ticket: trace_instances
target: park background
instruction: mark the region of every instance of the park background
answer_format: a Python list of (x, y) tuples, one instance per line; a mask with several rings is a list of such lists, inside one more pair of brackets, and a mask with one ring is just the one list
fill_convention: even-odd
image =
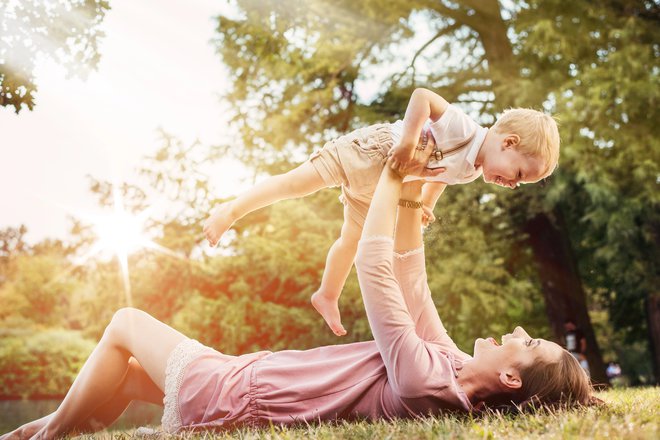
[[(261, 210), (239, 221), (215, 251), (205, 247), (200, 226), (214, 205), (264, 176), (289, 170), (334, 136), (371, 123), (400, 119), (414, 87), (429, 87), (487, 126), (509, 106), (528, 106), (551, 112), (559, 119), (562, 147), (559, 168), (543, 185), (527, 185), (512, 191), (478, 182), (448, 188), (436, 207), (437, 221), (425, 233), (429, 283), (441, 318), (460, 347), (470, 353), (475, 337), (506, 334), (518, 323), (534, 336), (560, 341), (565, 319), (573, 319), (585, 333), (593, 379), (605, 384), (605, 362), (619, 362), (627, 385), (654, 384), (660, 376), (659, 204), (658, 83), (660, 44), (660, 9), (654, 1), (392, 1), (198, 1), (179, 3), (64, 0), (60, 2), (0, 1), (0, 145), (4, 176), (0, 236), (0, 398), (61, 397), (117, 308), (129, 305), (140, 308), (202, 342), (231, 354), (367, 340), (371, 337), (354, 272), (348, 280), (339, 306), (349, 334), (338, 341), (308, 304), (320, 281), (328, 248), (338, 235), (342, 220), (337, 188)], [(52, 91), (39, 81), (45, 66), (67, 76), (53, 87), (72, 81), (83, 86), (106, 74), (102, 89), (71, 89), (72, 96), (59, 94), (63, 128), (51, 132), (53, 118), (36, 118)], [(115, 10), (144, 28), (144, 34), (161, 39), (158, 46), (141, 48), (142, 39), (122, 37)], [(104, 70), (105, 49), (118, 59), (124, 83), (116, 83)], [(216, 60), (211, 75), (195, 62), (193, 47), (204, 48)], [(70, 194), (47, 193), (60, 179), (78, 187)], [(97, 114), (98, 101), (111, 94), (115, 108)], [(25, 179), (44, 188), (38, 195), (24, 196)], [(135, 127), (151, 133), (129, 140), (123, 137)], [(58, 134), (76, 133), (72, 144), (59, 145)], [(100, 136), (104, 138), (101, 156), (88, 153)], [(67, 231), (47, 232), (52, 222), (66, 223)], [(154, 70), (136, 69), (141, 53)], [(45, 199), (50, 205), (34, 211), (35, 201)], [(133, 218), (142, 220), (141, 231), (134, 231)], [(33, 138), (38, 132), (50, 133), (50, 139)], [(74, 171), (89, 163), (78, 180)], [(14, 214), (29, 205), (24, 219)]]

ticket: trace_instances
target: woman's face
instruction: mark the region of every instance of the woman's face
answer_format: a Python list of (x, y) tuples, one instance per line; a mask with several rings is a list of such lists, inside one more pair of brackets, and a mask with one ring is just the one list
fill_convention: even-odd
[(525, 367), (534, 363), (539, 359), (543, 359), (547, 362), (551, 362), (558, 361), (563, 351), (562, 347), (553, 342), (538, 338), (538, 339), (531, 338), (522, 327), (517, 326), (511, 333), (506, 334), (501, 337), (501, 344), (497, 342), (494, 338), (480, 338), (475, 341), (474, 350), (474, 360), (484, 364), (500, 367), (506, 367), (513, 366), (517, 368)]

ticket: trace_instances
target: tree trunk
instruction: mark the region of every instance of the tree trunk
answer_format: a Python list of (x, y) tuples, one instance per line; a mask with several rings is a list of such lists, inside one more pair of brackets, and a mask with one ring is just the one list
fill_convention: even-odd
[(587, 343), (587, 354), (592, 380), (596, 384), (608, 384), (605, 367), (594, 333), (588, 313), (585, 294), (572, 250), (568, 238), (568, 233), (561, 211), (556, 208), (550, 213), (556, 218), (552, 219), (547, 213), (540, 213), (526, 223), (524, 229), (529, 235), (529, 242), (533, 250), (545, 300), (546, 310), (551, 326), (557, 340), (563, 339), (564, 331), (563, 323), (567, 319), (571, 319), (583, 330)]
[(660, 295), (652, 294), (647, 297), (646, 302), (647, 322), (649, 334), (649, 344), (651, 352), (656, 385), (660, 383)]

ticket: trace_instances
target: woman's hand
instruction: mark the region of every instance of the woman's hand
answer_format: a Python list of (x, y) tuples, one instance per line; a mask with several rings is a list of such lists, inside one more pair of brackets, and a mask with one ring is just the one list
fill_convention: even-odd
[(389, 152), (388, 156), (392, 157), (400, 167), (404, 168), (408, 168), (412, 165), (415, 158), (415, 146), (413, 145), (407, 146), (400, 143), (393, 146)]
[(397, 157), (390, 154), (388, 158), (387, 165), (400, 176), (412, 175), (420, 177), (430, 177), (435, 176), (445, 171), (445, 168), (427, 169), (426, 165), (435, 148), (435, 141), (432, 135), (427, 137), (420, 138), (418, 146), (414, 149), (414, 156), (412, 160), (406, 164), (400, 161)]

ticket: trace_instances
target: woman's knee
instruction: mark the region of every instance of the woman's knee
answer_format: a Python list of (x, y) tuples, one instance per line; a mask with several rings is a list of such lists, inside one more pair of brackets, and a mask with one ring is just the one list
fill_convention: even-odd
[(163, 393), (151, 379), (134, 357), (130, 357), (127, 372), (118, 391), (118, 397), (129, 401), (138, 400), (158, 404), (162, 404)]
[(103, 337), (116, 345), (124, 345), (128, 339), (128, 335), (132, 332), (134, 332), (136, 327), (144, 317), (149, 315), (138, 309), (130, 307), (126, 307), (120, 309), (115, 312), (109, 324), (106, 328)]

